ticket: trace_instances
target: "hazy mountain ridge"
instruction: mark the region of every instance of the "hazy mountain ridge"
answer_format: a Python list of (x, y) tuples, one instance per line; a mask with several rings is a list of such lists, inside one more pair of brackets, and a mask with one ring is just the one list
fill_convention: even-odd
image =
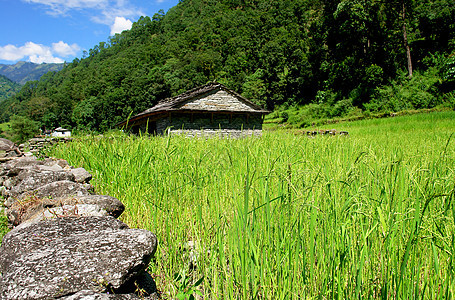
[(13, 65), (4, 64), (0, 64), (0, 74), (17, 83), (24, 85), (28, 81), (33, 81), (38, 80), (45, 74), (50, 71), (59, 71), (63, 68), (65, 64), (49, 63), (38, 64), (29, 62), (20, 61)]

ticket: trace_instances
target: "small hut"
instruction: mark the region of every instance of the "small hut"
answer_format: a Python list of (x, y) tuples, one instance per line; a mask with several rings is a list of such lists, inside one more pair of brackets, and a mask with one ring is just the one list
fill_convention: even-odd
[(262, 128), (263, 118), (269, 111), (263, 109), (242, 96), (219, 83), (214, 82), (193, 89), (175, 97), (165, 99), (158, 102), (158, 104), (118, 124), (120, 126), (130, 129), (133, 133), (144, 132), (155, 134), (183, 134), (189, 136), (203, 136), (218, 135), (222, 137), (231, 137), (258, 136), (262, 135)]
[(52, 132), (51, 136), (54, 137), (70, 137), (71, 135), (71, 131), (69, 129), (61, 128), (63, 127), (58, 127)]

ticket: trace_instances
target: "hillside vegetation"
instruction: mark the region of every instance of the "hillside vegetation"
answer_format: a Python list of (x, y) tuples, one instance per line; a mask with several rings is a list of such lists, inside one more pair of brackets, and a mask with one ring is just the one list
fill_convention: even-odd
[(454, 299), (455, 261), (455, 139), (453, 123), (454, 111), (337, 124), (337, 130), (349, 130), (349, 136), (318, 136), (310, 138), (295, 131), (266, 131), (262, 138), (228, 139), (190, 139), (178, 136), (158, 137), (118, 135), (87, 137), (59, 146), (51, 155), (68, 160), (71, 165), (83, 167), (91, 172), (96, 192), (117, 197), (127, 207), (121, 219), (133, 228), (147, 228), (159, 237), (159, 247), (150, 268), (164, 299), (187, 299), (198, 290), (208, 299)]
[(101, 42), (57, 73), (48, 73), (38, 82), (28, 82), (16, 96), (0, 105), (0, 122), (6, 121), (14, 114), (19, 114), (36, 121), (47, 128), (61, 126), (102, 131), (112, 127), (116, 123), (155, 104), (158, 100), (175, 95), (193, 87), (215, 80), (270, 109), (311, 104), (316, 114), (331, 117), (345, 115), (356, 109), (370, 112), (428, 108), (444, 104), (454, 107), (455, 51), (455, 7), (451, 0), (398, 0), (390, 1), (368, 0), (184, 0), (166, 13), (160, 12), (151, 17), (142, 17), (127, 31), (109, 38), (108, 42)]
[(21, 86), (21, 85), (12, 81), (6, 77), (2, 75), (0, 75), (0, 102), (14, 95), (20, 90)]

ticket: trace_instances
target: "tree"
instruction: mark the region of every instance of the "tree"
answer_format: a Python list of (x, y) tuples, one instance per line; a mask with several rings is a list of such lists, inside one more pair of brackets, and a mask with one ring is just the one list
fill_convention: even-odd
[(403, 32), (403, 42), (406, 53), (407, 60), (408, 74), (409, 79), (413, 78), (412, 77), (413, 71), (411, 55), (411, 52), (408, 40), (407, 29), (407, 16), (406, 1), (402, 0), (402, 12)]
[(20, 143), (24, 142), (39, 133), (38, 123), (26, 117), (16, 115), (11, 118), (10, 124), (13, 136), (13, 141)]

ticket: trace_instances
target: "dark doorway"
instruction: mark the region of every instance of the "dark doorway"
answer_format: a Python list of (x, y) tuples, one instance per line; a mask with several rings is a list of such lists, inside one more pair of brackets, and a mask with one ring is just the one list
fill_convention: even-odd
[(148, 126), (147, 130), (149, 134), (154, 135), (158, 134), (157, 133), (157, 127), (156, 122), (154, 122), (150, 121), (149, 123), (148, 121)]

